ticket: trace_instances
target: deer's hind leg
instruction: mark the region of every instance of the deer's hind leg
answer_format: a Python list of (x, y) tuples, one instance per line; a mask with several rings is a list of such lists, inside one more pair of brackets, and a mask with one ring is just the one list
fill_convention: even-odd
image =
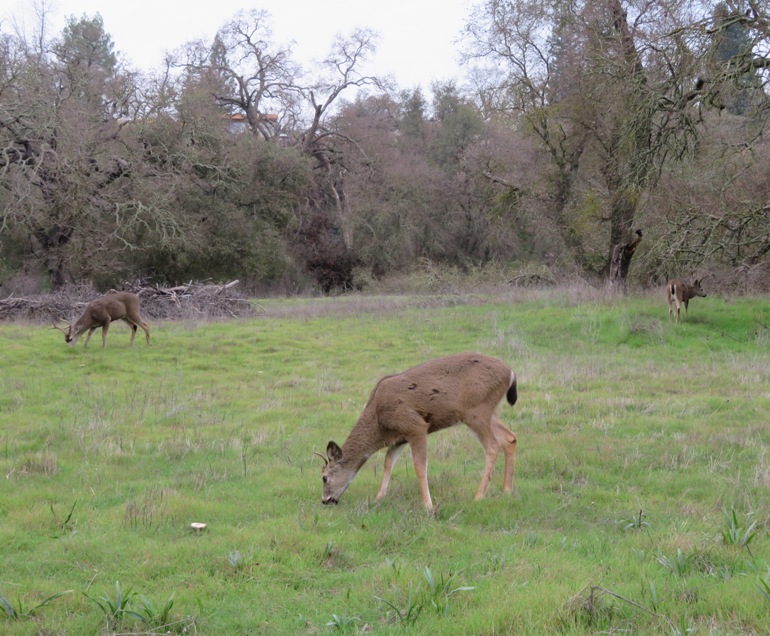
[(482, 499), (486, 496), (492, 477), (496, 460), (502, 447), (505, 455), (505, 465), (503, 491), (508, 492), (513, 491), (513, 485), (515, 466), (515, 457), (517, 440), (516, 435), (503, 425), (495, 411), (490, 415), (478, 415), (474, 417), (469, 417), (467, 424), (476, 434), (484, 449), (485, 457), (485, 464), (481, 481), (475, 495), (476, 500)]
[(496, 416), (485, 413), (468, 417), (467, 425), (477, 436), (484, 450), (485, 458), (485, 463), (480, 484), (475, 495), (476, 500), (482, 499), (486, 496), (490, 483), (496, 460), (500, 450), (500, 446), (493, 422)]
[(139, 321), (139, 325), (144, 331), (144, 337), (147, 342), (148, 348), (150, 345), (150, 327), (140, 316)]
[(132, 331), (131, 336), (130, 344), (133, 345), (135, 337), (139, 327), (141, 327), (145, 333), (146, 337), (146, 342), (149, 347), (150, 343), (150, 338), (149, 327), (147, 323), (139, 317), (138, 322), (126, 317), (122, 319), (130, 326)]
[(129, 326), (131, 334), (130, 335), (130, 346), (133, 346), (134, 341), (137, 330), (137, 325), (133, 321), (125, 317), (121, 319)]
[(517, 446), (517, 435), (504, 426), (497, 415), (493, 415), (492, 420), (492, 425), (499, 444), (501, 445), (505, 455), (505, 466), (504, 473), (503, 492), (512, 492), (514, 483), (515, 463), (515, 458)]
[[(149, 325), (140, 317), (137, 322), (138, 326), (142, 328), (145, 333), (146, 339), (146, 344), (150, 347), (150, 336)], [(136, 325), (134, 329), (136, 332)]]

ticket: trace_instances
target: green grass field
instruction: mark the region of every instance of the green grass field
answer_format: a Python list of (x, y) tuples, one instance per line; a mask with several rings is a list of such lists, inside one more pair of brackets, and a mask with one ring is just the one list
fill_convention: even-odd
[[(260, 301), (261, 318), (231, 322), (153, 323), (150, 349), (140, 337), (131, 349), (126, 326), (113, 327), (104, 352), (96, 335), (87, 349), (66, 347), (60, 334), (42, 325), (0, 324), (0, 550), (0, 634), (186, 633), (191, 634), (627, 634), (769, 634), (770, 621), (770, 302), (766, 299), (695, 299), (687, 322), (673, 325), (660, 295), (611, 300), (581, 295), (534, 292), (527, 296), (427, 300), (339, 299)], [(502, 455), (487, 500), (473, 501), (483, 465), (482, 448), (464, 425), (430, 436), (429, 477), (436, 515), (425, 513), (408, 451), (396, 468), (387, 499), (375, 503), (383, 452), (371, 457), (336, 507), (322, 507), (319, 458), (330, 438), (342, 444), (379, 378), (431, 358), (470, 349), (504, 359), (518, 374), (519, 403), (502, 409), (502, 419), (519, 437), (515, 494), (501, 494)], [(206, 522), (206, 530), (193, 532), (190, 522)]]

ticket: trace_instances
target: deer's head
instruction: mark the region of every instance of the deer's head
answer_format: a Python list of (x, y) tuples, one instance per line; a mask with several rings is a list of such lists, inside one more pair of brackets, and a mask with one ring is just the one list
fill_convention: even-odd
[(62, 331), (65, 337), (65, 341), (69, 346), (73, 346), (77, 340), (78, 336), (75, 332), (72, 324), (65, 321), (67, 326), (66, 330), (60, 326), (53, 324), (52, 329), (56, 329)]
[(334, 442), (331, 440), (327, 446), (327, 452), (326, 456), (316, 452), (324, 461), (324, 465), (322, 473), (323, 487), (322, 503), (325, 505), (333, 504), (337, 504), (340, 498), (347, 488), (356, 474), (357, 468), (353, 466), (346, 465), (343, 455), (342, 449)]
[(707, 293), (703, 290), (702, 286), (703, 278), (699, 279), (693, 279), (690, 285), (690, 290), (693, 296), (702, 297), (706, 297)]

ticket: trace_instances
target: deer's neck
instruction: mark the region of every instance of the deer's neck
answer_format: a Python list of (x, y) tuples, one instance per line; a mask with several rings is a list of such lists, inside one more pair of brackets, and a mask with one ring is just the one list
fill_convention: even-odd
[(342, 446), (342, 453), (345, 463), (357, 470), (361, 468), (371, 455), (386, 445), (378, 426), (376, 418), (367, 407)]

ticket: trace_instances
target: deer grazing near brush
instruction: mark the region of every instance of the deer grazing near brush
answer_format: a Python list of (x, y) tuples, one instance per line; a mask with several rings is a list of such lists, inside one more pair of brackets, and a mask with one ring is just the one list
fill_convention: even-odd
[(680, 313), (681, 305), (684, 304), (687, 317), (689, 300), (695, 297), (707, 297), (706, 293), (702, 288), (701, 284), (703, 279), (693, 279), (693, 283), (687, 283), (679, 279), (668, 281), (666, 288), (666, 294), (668, 303), (669, 315), (669, 320), (671, 319), (674, 306), (676, 310), (676, 315), (675, 322), (680, 323)]
[(430, 512), (433, 507), (427, 476), (427, 438), (429, 434), (462, 422), (474, 432), (484, 448), (485, 466), (475, 498), (480, 499), (486, 495), (497, 456), (502, 447), (505, 455), (504, 492), (512, 492), (517, 436), (503, 425), (497, 413), (498, 407), (505, 397), (512, 406), (517, 400), (516, 374), (504, 363), (496, 358), (476, 353), (463, 353), (431, 360), (398, 374), (385, 376), (376, 384), (362, 413), (342, 447), (330, 440), (325, 456), (315, 453), (324, 459), (322, 504), (336, 504), (364, 463), (379, 449), (387, 447), (381, 484), (376, 499), (386, 496), (393, 468), (405, 444), (410, 445), (424, 504)]
[(117, 320), (123, 320), (131, 327), (131, 342), (132, 346), (139, 326), (145, 331), (147, 345), (150, 346), (150, 336), (149, 327), (140, 314), (140, 300), (138, 296), (129, 292), (118, 292), (111, 290), (108, 294), (89, 303), (74, 325), (67, 322), (68, 329), (66, 330), (54, 324), (53, 328), (62, 331), (65, 335), (65, 340), (69, 346), (73, 346), (84, 333), (88, 331), (84, 344), (85, 349), (93, 333), (97, 328), (102, 327), (102, 348), (106, 348), (106, 339), (110, 323)]

